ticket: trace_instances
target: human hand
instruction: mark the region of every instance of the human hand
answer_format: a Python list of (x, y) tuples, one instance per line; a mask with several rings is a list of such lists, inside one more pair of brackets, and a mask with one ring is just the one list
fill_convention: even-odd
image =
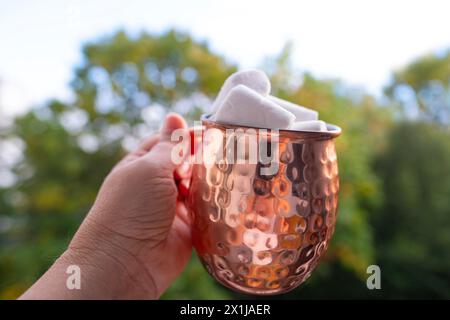
[[(192, 250), (190, 231), (190, 220), (187, 210), (182, 202), (177, 200), (178, 192), (174, 177), (174, 170), (179, 169), (170, 157), (174, 143), (170, 141), (171, 133), (176, 129), (186, 129), (185, 121), (177, 114), (169, 114), (166, 118), (160, 133), (146, 139), (137, 150), (129, 154), (117, 164), (106, 178), (97, 196), (96, 201), (65, 252), (39, 281), (22, 296), (22, 298), (144, 298), (158, 298), (179, 275), (188, 261)], [(71, 290), (66, 289), (66, 268), (70, 265), (78, 265), (81, 271), (81, 290)]]

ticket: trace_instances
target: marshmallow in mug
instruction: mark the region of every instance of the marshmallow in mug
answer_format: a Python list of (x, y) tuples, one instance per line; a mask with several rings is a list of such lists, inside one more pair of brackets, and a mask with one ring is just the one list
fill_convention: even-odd
[[(210, 119), (218, 122), (237, 125), (242, 125), (275, 129), (284, 129), (314, 131), (327, 131), (326, 124), (322, 121), (318, 121), (318, 112), (292, 103), (270, 95), (270, 81), (265, 73), (259, 70), (251, 69), (243, 71), (236, 72), (227, 79), (221, 89), (213, 105), (213, 114)], [(295, 123), (291, 120), (294, 115)], [(234, 91), (236, 87), (241, 87)]]
[(249, 88), (264, 96), (268, 95), (270, 93), (271, 87), (270, 81), (266, 74), (260, 70), (254, 69), (251, 69), (237, 72), (228, 77), (222, 86), (213, 104), (213, 109), (212, 113), (215, 114), (223, 104), (226, 97), (233, 88), (239, 85), (244, 85)]
[(274, 96), (269, 95), (268, 98), (288, 111), (294, 114), (296, 118), (296, 121), (303, 121), (318, 120), (318, 112), (299, 105), (290, 102), (279, 98)]
[(223, 101), (215, 116), (215, 121), (220, 123), (247, 126), (267, 128), (272, 129), (289, 128), (295, 121), (295, 115), (253, 90), (241, 84), (230, 90), (230, 91)]
[(295, 122), (289, 129), (289, 130), (300, 131), (327, 131), (327, 126), (325, 122), (320, 120), (311, 120), (307, 121), (303, 121)]

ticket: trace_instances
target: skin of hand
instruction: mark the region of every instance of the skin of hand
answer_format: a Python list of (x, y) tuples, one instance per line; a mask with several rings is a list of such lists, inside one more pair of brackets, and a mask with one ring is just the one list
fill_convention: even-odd
[[(174, 171), (180, 168), (171, 160), (171, 152), (176, 142), (170, 142), (171, 133), (176, 129), (187, 130), (185, 121), (178, 115), (172, 113), (167, 116), (159, 133), (152, 136), (143, 142), (137, 150), (129, 154), (116, 165), (103, 182), (94, 204), (70, 243), (67, 249), (56, 261), (53, 265), (29, 290), (22, 295), (22, 299), (158, 299), (183, 270), (190, 257), (192, 249), (190, 227), (190, 219), (186, 208), (180, 198), (174, 178)], [(69, 290), (66, 284), (68, 276), (66, 269), (73, 264), (80, 267), (81, 288)]]

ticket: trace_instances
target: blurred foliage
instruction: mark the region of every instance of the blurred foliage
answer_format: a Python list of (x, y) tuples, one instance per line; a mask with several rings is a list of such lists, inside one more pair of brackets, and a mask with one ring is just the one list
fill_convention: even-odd
[(450, 125), (450, 49), (439, 54), (431, 54), (421, 57), (414, 61), (407, 67), (394, 73), (392, 80), (390, 85), (386, 87), (385, 91), (388, 96), (395, 99), (404, 115), (444, 125)]
[(376, 170), (383, 182), (383, 189), (385, 193), (385, 201), (383, 206), (372, 218), (376, 241), (377, 263), (383, 268), (385, 288), (389, 288), (385, 295), (391, 298), (397, 297), (428, 298), (450, 298), (450, 147), (450, 130), (427, 123), (403, 123), (396, 127), (389, 135), (389, 146), (376, 162)]
[[(342, 126), (343, 135), (337, 139), (341, 185), (339, 213), (335, 236), (328, 252), (310, 280), (291, 293), (277, 298), (310, 298), (449, 297), (450, 228), (450, 142), (445, 109), (450, 105), (440, 103), (444, 94), (434, 95), (434, 86), (439, 83), (449, 97), (449, 56), (426, 57), (395, 73), (385, 93), (389, 99), (383, 104), (366, 93), (333, 79), (318, 79), (308, 73), (300, 73), (293, 68), (290, 60), (292, 45), (288, 43), (277, 56), (264, 61), (262, 68), (268, 72), (272, 82), (273, 94), (319, 111), (322, 120)], [(157, 128), (164, 114), (170, 110), (181, 113), (192, 121), (209, 110), (211, 101), (228, 75), (237, 70), (235, 66), (187, 34), (172, 30), (158, 35), (143, 33), (131, 36), (121, 31), (83, 46), (83, 61), (74, 71), (74, 78), (71, 84), (75, 98), (70, 102), (51, 101), (16, 119), (13, 125), (0, 132), (3, 141), (10, 141), (21, 149), (23, 155), (10, 168), (16, 177), (14, 184), (0, 189), (0, 298), (15, 298), (43, 273), (63, 250), (88, 210), (104, 177), (117, 160), (141, 138)], [(208, 299), (249, 298), (221, 287), (207, 274), (195, 254), (182, 275), (164, 295), (166, 299)], [(382, 290), (369, 291), (366, 287), (366, 267), (374, 263), (380, 265), (382, 272)], [(411, 100), (418, 106), (414, 121), (405, 121), (413, 116)], [(413, 98), (407, 101), (401, 92), (406, 86)]]
[(389, 146), (375, 159), (375, 172), (382, 180), (385, 202), (371, 220), (375, 232), (377, 259), (387, 275), (384, 280), (385, 284), (389, 289), (384, 296), (391, 298), (395, 297), (430, 298), (450, 298), (450, 130), (450, 50), (420, 57), (404, 68), (394, 73), (391, 83), (386, 87), (385, 92), (400, 109), (400, 117), (414, 121), (401, 122), (388, 134)]

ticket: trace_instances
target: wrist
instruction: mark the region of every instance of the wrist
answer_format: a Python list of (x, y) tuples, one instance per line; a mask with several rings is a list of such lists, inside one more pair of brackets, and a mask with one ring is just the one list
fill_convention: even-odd
[(127, 249), (126, 242), (121, 236), (96, 224), (86, 219), (71, 242), (68, 248), (57, 262), (66, 266), (73, 265), (79, 265), (82, 276), (82, 281), (85, 285), (86, 291), (90, 291), (90, 294), (99, 298), (114, 299), (127, 299), (131, 298), (146, 299), (158, 299), (158, 291), (152, 277), (146, 269), (144, 265), (132, 251)]

